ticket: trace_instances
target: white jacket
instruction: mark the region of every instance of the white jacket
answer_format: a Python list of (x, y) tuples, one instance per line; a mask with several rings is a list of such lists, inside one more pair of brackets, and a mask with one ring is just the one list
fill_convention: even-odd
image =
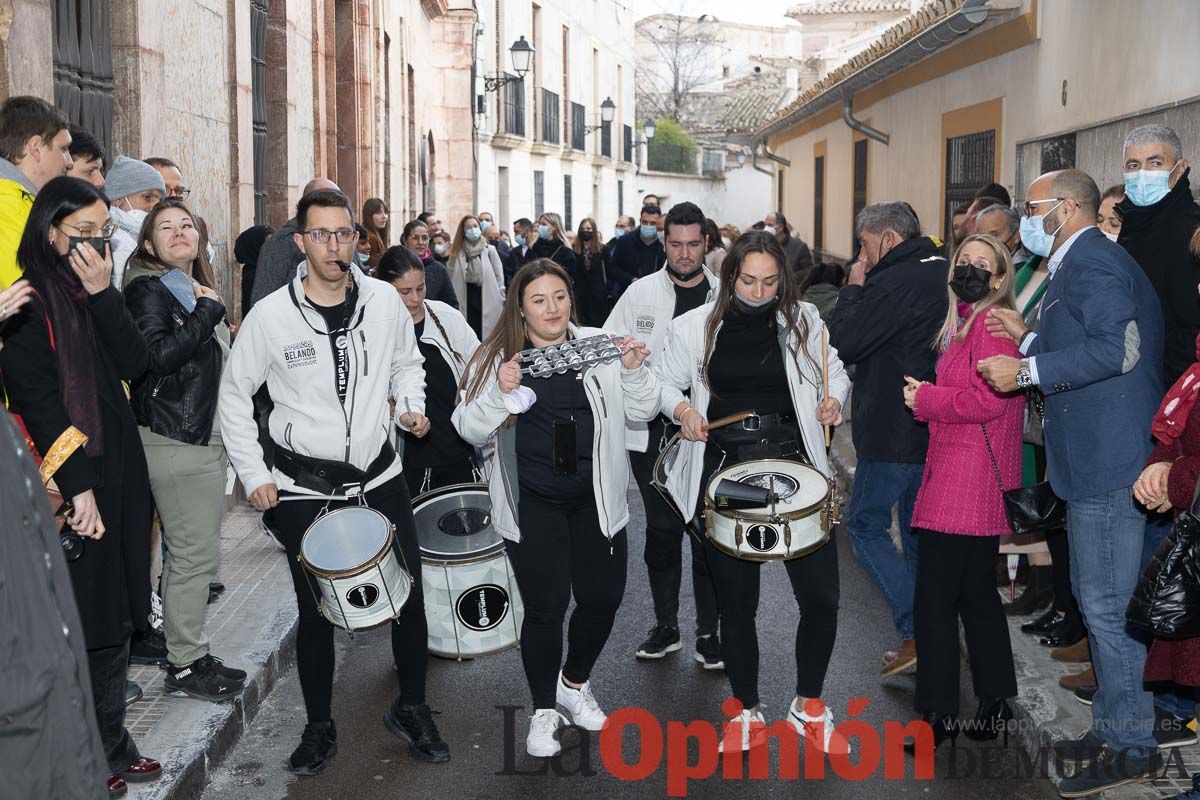
[(109, 209), (111, 221), (118, 227), (110, 242), (113, 265), (111, 281), (113, 286), (119, 290), (123, 290), (123, 281), (128, 259), (137, 247), (141, 228), (148, 214), (141, 210), (127, 211), (113, 204)]
[[(449, 367), (456, 383), (461, 384), (462, 376), (476, 349), (479, 345), (479, 340), (461, 312), (445, 303), (433, 300), (425, 300), (425, 321), (420, 341), (435, 346)], [(403, 439), (399, 432), (403, 429), (397, 422), (395, 444), (398, 451), (402, 451)], [(402, 402), (397, 407), (397, 417), (404, 409)], [(435, 316), (441, 324), (440, 329), (431, 317)], [(441, 335), (444, 328), (445, 336)]]
[[(481, 257), (481, 294), (482, 302), (481, 319), (482, 323), (481, 330), (482, 336), (486, 338), (500, 318), (505, 297), (505, 289), (502, 262), (494, 246), (489, 244), (485, 247)], [(447, 267), (456, 296), (465, 316), (468, 301), (466, 275), (467, 259), (465, 253), (461, 252), (456, 256), (448, 260)]]
[[(424, 372), (410, 315), (393, 286), (366, 276), (357, 266), (350, 267), (359, 295), (349, 326), (350, 377), (344, 407), (337, 395), (334, 359), (325, 321), (305, 296), (302, 281), (308, 270), (306, 260), (299, 265), (294, 280), (257, 302), (240, 327), (222, 378), (218, 404), (223, 443), (248, 495), (264, 484), (274, 483), (282, 490), (311, 494), (279, 471), (266, 468), (253, 415), (252, 396), (264, 382), (275, 405), (268, 421), (272, 440), (303, 456), (346, 462), (364, 470), (378, 456), (390, 433), (388, 396), (395, 396), (398, 408), (424, 414), (425, 402)], [(397, 476), (403, 467), (398, 456), (391, 467), (365, 487), (370, 490)]]
[[(649, 363), (653, 362), (663, 345), (674, 313), (676, 297), (674, 285), (665, 267), (629, 285), (621, 296), (604, 325), (605, 329), (621, 335), (632, 336), (645, 343), (651, 352)], [(648, 424), (641, 422), (628, 421), (626, 440), (628, 449), (645, 453), (649, 445)], [(711, 302), (718, 280), (714, 274), (705, 268), (704, 273), (711, 289), (705, 302)]]
[[(629, 523), (627, 496), (629, 471), (625, 440), (625, 422), (627, 418), (648, 421), (657, 416), (660, 406), (658, 381), (646, 364), (633, 371), (626, 370), (618, 360), (593, 367), (585, 374), (584, 387), (595, 420), (593, 446), (593, 473), (594, 495), (602, 531), (610, 539)], [(495, 438), (487, 466), (493, 525), (504, 538), (514, 541), (521, 540), (517, 510), (519, 480), (516, 465), (516, 426), (500, 427), (510, 417), (496, 378), (497, 363), (490, 368), (488, 380), (477, 397), (456, 407), (452, 420), (461, 437), (473, 446), (482, 447)], [(578, 328), (572, 325), (569, 330), (580, 339), (606, 332), (596, 328)]]
[[(661, 383), (662, 413), (672, 417), (676, 406), (685, 400), (707, 419), (711, 393), (701, 377), (705, 343), (705, 326), (715, 304), (709, 303), (680, 316), (672, 322), (662, 356), (655, 361), (654, 369)], [(816, 409), (823, 396), (821, 368), (822, 328), (823, 324), (814, 305), (802, 301), (799, 305), (808, 328), (807, 349), (810, 359), (801, 351), (797, 337), (791, 333), (785, 349), (781, 331), (780, 339), (792, 402), (807, 456), (814, 467), (827, 477), (831, 475), (825, 445), (823, 427), (816, 419)], [(672, 472), (668, 475), (667, 488), (678, 507), (686, 513), (696, 509), (702, 475), (705, 442), (684, 441)], [(829, 348), (829, 396), (835, 398), (844, 406), (850, 389), (850, 381), (834, 347)], [(683, 396), (682, 389), (690, 389), (690, 400)], [(778, 314), (780, 330), (784, 324), (783, 314)]]

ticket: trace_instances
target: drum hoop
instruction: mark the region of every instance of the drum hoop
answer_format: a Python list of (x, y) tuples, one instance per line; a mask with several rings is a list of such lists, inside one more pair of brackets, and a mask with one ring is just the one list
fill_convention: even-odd
[[(408, 593), (405, 597), (405, 601), (401, 608), (396, 611), (395, 615), (378, 622), (363, 626), (351, 627), (338, 624), (329, 619), (322, 610), (326, 603), (323, 592), (319, 599), (318, 610), (321, 615), (335, 627), (353, 633), (375, 629), (397, 620), (403, 611), (413, 590), (413, 579), (411, 574), (401, 566), (400, 571), (406, 579), (409, 589)], [(344, 612), (341, 618), (345, 619)]]
[[(356, 577), (382, 561), (385, 554), (391, 549), (394, 539), (395, 526), (385, 515), (378, 511), (364, 506), (354, 506), (358, 508), (364, 508), (376, 514), (387, 523), (387, 534), (383, 545), (379, 551), (369, 559), (358, 566), (342, 570), (327, 570), (321, 569), (311, 564), (304, 555), (303, 542), (316, 524), (328, 514), (323, 515), (312, 522), (301, 539), (301, 546), (297, 558), (303, 567), (314, 576), (331, 580)], [(402, 561), (400, 565), (401, 570), (408, 574)]]
[(504, 540), (492, 545), (489, 549), (462, 559), (454, 559), (434, 556), (429, 554), (425, 550), (421, 550), (421, 563), (441, 567), (452, 567), (462, 565), (464, 566), (494, 560), (498, 554), (505, 552)]
[[(715, 473), (709, 480), (705, 490), (705, 507), (723, 517), (734, 520), (745, 519), (757, 522), (771, 522), (777, 520), (796, 520), (808, 517), (825, 506), (829, 501), (833, 488), (828, 478), (815, 468), (801, 462), (788, 459), (754, 459), (733, 464)], [(711, 496), (710, 490), (718, 475), (726, 470), (747, 465), (776, 463), (781, 461), (797, 464), (805, 469), (810, 470), (826, 481), (827, 487), (825, 495), (818, 501), (807, 507), (786, 512), (778, 512), (774, 515), (767, 513), (751, 513), (741, 509), (730, 511), (717, 508)]]
[(413, 513), (416, 514), (419, 505), (423, 505), (445, 494), (454, 493), (459, 493), (465, 490), (473, 490), (488, 494), (488, 486), (484, 483), (479, 483), (472, 482), (468, 483), (464, 483), (445, 485), (416, 496), (412, 499)]
[(820, 540), (796, 552), (786, 555), (772, 555), (762, 554), (752, 550), (739, 550), (730, 547), (712, 536), (711, 532), (706, 532), (709, 540), (716, 548), (725, 554), (738, 559), (758, 562), (781, 561), (788, 561), (808, 555), (828, 543), (832, 537), (832, 530), (825, 531)]

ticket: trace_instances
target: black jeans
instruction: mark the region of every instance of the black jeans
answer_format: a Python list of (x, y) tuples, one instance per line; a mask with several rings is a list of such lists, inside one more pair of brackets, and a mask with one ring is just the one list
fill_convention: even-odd
[[(651, 484), (655, 462), (659, 454), (660, 443), (678, 430), (677, 426), (666, 425), (660, 417), (649, 425), (649, 447), (647, 453), (629, 451), (632, 471), (643, 501), (646, 519), (646, 537), (644, 555), (658, 624), (678, 628), (679, 595), (682, 573), (682, 552), (685, 527), (680, 517)], [(690, 543), (692, 577), (696, 608), (696, 637), (717, 633), (718, 620), (715, 591), (704, 547), (693, 539)]]
[(995, 569), (1000, 537), (948, 534), (917, 528), (920, 556), (916, 580), (914, 618), (918, 665), (914, 708), (919, 712), (956, 716), (959, 710), (960, 658), (958, 620), (962, 619), (975, 695), (979, 698), (1014, 697), (1018, 691), (1006, 617), (995, 584)]
[[(564, 677), (574, 683), (586, 682), (609, 637), (626, 586), (627, 534), (622, 529), (610, 541), (602, 532), (592, 494), (578, 501), (562, 503), (547, 501), (522, 488), (518, 504), (522, 542), (505, 541), (525, 608), (520, 640), (522, 660), (536, 710), (555, 708), (557, 683), (560, 666)], [(563, 640), (562, 627), (573, 593), (576, 606), (568, 625), (566, 662), (562, 659)]]
[[(88, 663), (98, 728), (111, 773), (115, 775), (129, 768), (141, 755), (125, 726), (126, 706), (126, 684), (129, 660), (129, 639), (125, 643), (119, 646), (87, 650)], [(59, 743), (65, 747), (69, 743)]]
[(404, 470), (403, 474), (410, 496), (414, 498), (419, 496), (426, 477), (426, 471), (429, 470), (429, 485), (427, 490), (431, 491), (445, 486), (459, 484), (467, 484), (476, 482), (472, 464), (469, 459), (451, 464), (427, 467), (410, 461), (406, 458), (404, 462)]
[[(297, 645), (297, 668), (309, 722), (323, 722), (331, 719), (332, 689), (334, 668), (333, 625), (320, 614), (314, 593), (318, 591), (297, 559), (303, 535), (327, 502), (320, 499), (281, 502), (275, 509), (275, 528), (285, 546), (299, 610)], [(425, 702), (425, 679), (428, 631), (423, 600), (420, 551), (414, 525), (408, 489), (402, 474), (366, 494), (367, 505), (385, 515), (395, 525), (395, 538), (412, 580), (411, 591), (398, 619), (390, 626), (393, 656), (398, 671), (402, 703), (420, 704)], [(332, 510), (355, 504), (345, 501), (334, 501), (328, 506)]]

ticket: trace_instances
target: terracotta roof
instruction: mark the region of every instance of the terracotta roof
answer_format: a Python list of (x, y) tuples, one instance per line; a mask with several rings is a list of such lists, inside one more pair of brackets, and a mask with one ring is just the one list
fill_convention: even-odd
[[(761, 122), (760, 128), (782, 119), (824, 93), (843, 80), (898, 48), (911, 39), (919, 35), (946, 16), (962, 7), (964, 0), (932, 0), (915, 13), (908, 16), (886, 30), (868, 47), (805, 91), (793, 102)], [(838, 0), (835, 4), (852, 3), (859, 0)]]
[(723, 132), (752, 132), (768, 118), (774, 115), (788, 94), (787, 88), (779, 83), (766, 85), (727, 86), (721, 100), (722, 109), (716, 120), (717, 127)]
[(909, 8), (908, 0), (812, 0), (802, 3), (788, 10), (787, 16), (792, 17), (811, 15), (886, 13), (907, 12)]

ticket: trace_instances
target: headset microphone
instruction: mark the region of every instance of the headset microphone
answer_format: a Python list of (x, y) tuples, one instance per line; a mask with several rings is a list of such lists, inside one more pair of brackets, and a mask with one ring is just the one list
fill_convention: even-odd
[(339, 267), (343, 273), (347, 273), (350, 271), (351, 267), (350, 263), (340, 260), (336, 260), (335, 262)]

